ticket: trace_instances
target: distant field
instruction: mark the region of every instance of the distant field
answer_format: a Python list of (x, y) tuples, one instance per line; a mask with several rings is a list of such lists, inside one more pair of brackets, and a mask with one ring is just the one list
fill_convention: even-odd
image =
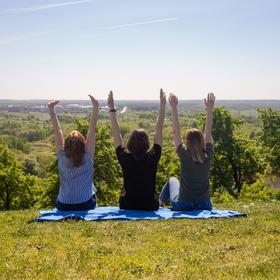
[(42, 163), (46, 162), (49, 164), (52, 160), (56, 159), (55, 158), (54, 148), (51, 142), (40, 141), (36, 141), (38, 142), (33, 142), (31, 146), (31, 154), (33, 155), (37, 158), (38, 162)]
[(46, 142), (41, 142), (37, 141), (39, 142), (34, 142), (32, 145), (32, 150), (37, 152), (39, 153), (43, 153), (48, 152), (54, 147), (50, 144), (52, 143)]
[(222, 205), (214, 205), (217, 207), (243, 211), (249, 214), (247, 218), (195, 220), (121, 221), (91, 222), (73, 221), (46, 223), (39, 223), (33, 222), (39, 212), (30, 210), (20, 211), (0, 212), (0, 280), (13, 279), (128, 279), (234, 279), (280, 279), (280, 203), (261, 203)]

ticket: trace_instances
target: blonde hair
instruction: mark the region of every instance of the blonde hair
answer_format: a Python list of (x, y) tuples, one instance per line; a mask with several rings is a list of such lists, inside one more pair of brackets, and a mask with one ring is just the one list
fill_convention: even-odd
[(194, 162), (204, 163), (206, 157), (204, 149), (204, 138), (202, 133), (200, 130), (193, 128), (191, 129), (189, 129), (186, 134), (186, 146), (189, 151), (190, 151), (191, 155), (192, 158)]
[(82, 165), (84, 160), (85, 144), (86, 142), (84, 137), (79, 131), (73, 130), (66, 138), (64, 148), (65, 154), (71, 161), (74, 167), (78, 167)]

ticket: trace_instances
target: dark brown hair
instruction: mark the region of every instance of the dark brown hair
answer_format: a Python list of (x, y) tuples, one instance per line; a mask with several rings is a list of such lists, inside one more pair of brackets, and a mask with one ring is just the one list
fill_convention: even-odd
[(204, 138), (202, 133), (200, 130), (193, 128), (191, 129), (189, 129), (186, 134), (186, 146), (189, 151), (190, 151), (192, 159), (196, 162), (202, 163), (205, 161), (206, 155), (205, 157), (204, 146)]
[(130, 135), (127, 144), (127, 148), (128, 150), (136, 159), (141, 160), (149, 149), (150, 145), (148, 134), (142, 129), (135, 129)]
[(78, 167), (82, 165), (83, 164), (85, 148), (85, 144), (86, 142), (84, 136), (78, 131), (74, 130), (66, 137), (64, 147), (65, 154), (71, 161), (74, 167)]

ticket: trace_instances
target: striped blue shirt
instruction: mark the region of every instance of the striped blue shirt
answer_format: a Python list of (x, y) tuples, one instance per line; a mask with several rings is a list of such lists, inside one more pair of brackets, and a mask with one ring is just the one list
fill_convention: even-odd
[(96, 191), (92, 181), (93, 181), (93, 162), (91, 156), (87, 151), (84, 155), (84, 162), (81, 166), (77, 167), (73, 167), (71, 162), (69, 158), (65, 154), (64, 150), (60, 150), (58, 154), (58, 167), (60, 178), (60, 186), (58, 198), (59, 202), (67, 204), (76, 204), (85, 202), (89, 200)]

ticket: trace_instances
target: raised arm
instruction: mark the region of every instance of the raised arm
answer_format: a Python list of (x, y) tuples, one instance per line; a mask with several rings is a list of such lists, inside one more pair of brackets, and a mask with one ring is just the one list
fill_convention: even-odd
[(160, 106), (159, 113), (156, 126), (156, 129), (154, 137), (154, 144), (158, 144), (158, 145), (162, 146), (162, 137), (163, 139), (162, 133), (164, 121), (165, 111), (166, 100), (166, 96), (162, 89), (160, 91)]
[(59, 102), (58, 100), (54, 100), (49, 102), (48, 105), (49, 112), (53, 128), (55, 140), (56, 152), (58, 155), (59, 150), (64, 148), (64, 140), (62, 130), (54, 108)]
[(96, 137), (96, 133), (95, 133), (98, 116), (99, 110), (99, 104), (97, 100), (91, 95), (89, 95), (89, 96), (91, 100), (93, 109), (90, 121), (89, 127), (87, 132), (86, 141), (86, 148), (92, 158), (93, 157), (95, 152)]
[(119, 126), (116, 115), (116, 111), (114, 103), (113, 94), (113, 93), (111, 90), (108, 96), (107, 102), (109, 109), (111, 121), (113, 135), (114, 141), (114, 147), (117, 148), (117, 147), (122, 145), (122, 139)]
[(204, 99), (205, 104), (207, 111), (205, 128), (205, 132), (204, 133), (205, 143), (213, 143), (212, 133), (212, 129), (213, 113), (212, 113), (215, 101), (215, 95), (212, 93), (208, 93), (207, 98), (208, 99)]
[(178, 148), (178, 147), (182, 142), (180, 131), (180, 127), (179, 122), (177, 110), (178, 98), (174, 94), (170, 94), (169, 99), (169, 103), (171, 107), (172, 120), (173, 132), (173, 137), (176, 149)]

